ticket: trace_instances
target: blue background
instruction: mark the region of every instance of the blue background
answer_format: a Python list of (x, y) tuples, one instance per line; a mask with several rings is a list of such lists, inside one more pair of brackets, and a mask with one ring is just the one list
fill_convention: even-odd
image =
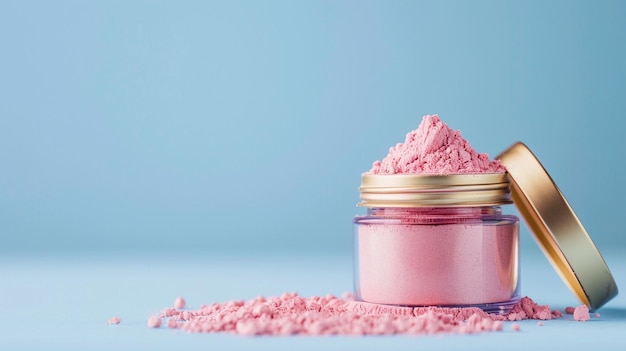
[[(432, 1), (0, 1), (0, 252), (5, 254), (140, 253), (336, 253), (349, 255), (351, 248), (351, 218), (362, 211), (356, 207), (360, 174), (419, 124), (422, 115), (438, 113), (451, 128), (460, 130), (477, 150), (494, 156), (514, 142), (521, 139), (536, 153), (561, 188), (601, 250), (626, 247), (623, 225), (625, 189), (622, 182), (625, 169), (626, 51), (626, 4), (618, 1)], [(536, 248), (529, 235), (524, 235), (524, 247)]]

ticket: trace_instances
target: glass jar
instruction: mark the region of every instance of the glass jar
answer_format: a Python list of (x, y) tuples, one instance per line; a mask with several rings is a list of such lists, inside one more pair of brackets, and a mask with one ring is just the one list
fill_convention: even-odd
[(407, 306), (421, 306), (478, 307), (493, 313), (506, 313), (520, 300), (519, 267), (519, 221), (516, 216), (503, 214), (501, 205), (511, 203), (507, 174), (447, 175), (380, 175), (364, 174), (361, 189), (361, 206), (368, 207), (366, 215), (354, 217), (355, 295), (359, 300), (374, 303)]

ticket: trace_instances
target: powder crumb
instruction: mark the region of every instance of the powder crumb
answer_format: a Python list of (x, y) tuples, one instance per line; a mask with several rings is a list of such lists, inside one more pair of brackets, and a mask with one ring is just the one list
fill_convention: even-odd
[(514, 323), (511, 325), (511, 329), (516, 332), (519, 332), (521, 329), (520, 325), (516, 323)]
[(595, 313), (594, 316), (596, 318), (600, 318), (600, 314), (599, 313)]
[(542, 326), (544, 326), (544, 322), (541, 321), (536, 324), (541, 327)]
[(523, 297), (511, 310), (506, 316), (498, 316), (498, 318), (503, 318), (510, 321), (518, 321), (528, 319), (548, 320), (558, 318), (562, 316), (559, 310), (551, 311), (549, 306), (545, 305), (539, 305), (528, 297)]
[[(186, 310), (172, 315), (170, 308), (164, 309), (159, 316), (151, 316), (148, 321), (148, 327), (159, 328), (162, 319), (167, 321), (167, 326), (192, 333), (209, 333), (224, 332), (250, 336), (261, 335), (389, 335), (400, 334), (419, 335), (442, 334), (473, 334), (503, 330), (504, 321), (517, 321), (527, 319), (554, 318), (547, 306), (540, 306), (527, 297), (521, 300), (508, 315), (489, 314), (477, 308), (409, 307), (381, 305), (355, 301), (352, 294), (344, 294), (341, 299), (333, 295), (302, 297), (295, 293), (285, 293), (277, 297), (257, 297), (248, 301), (229, 301), (205, 305), (197, 310)], [(548, 314), (543, 315), (547, 308)]]
[(565, 308), (565, 313), (568, 314), (573, 314), (575, 310), (575, 308), (570, 306), (569, 306)]
[(179, 297), (175, 300), (173, 308), (174, 307), (176, 309), (183, 309), (185, 306), (186, 302), (183, 297)]
[[(147, 325), (148, 327), (153, 328), (159, 328), (161, 325), (161, 318), (160, 318), (156, 316), (151, 316), (148, 318)], [(168, 323), (169, 325), (169, 322)]]
[(577, 307), (576, 307), (573, 313), (573, 316), (576, 321), (584, 322), (590, 319), (589, 308), (585, 305), (581, 305)]
[(407, 134), (404, 142), (390, 148), (387, 156), (381, 161), (375, 161), (369, 172), (373, 174), (465, 174), (488, 173), (505, 173), (505, 168), (498, 160), (491, 161), (487, 154), (476, 152), (465, 138), (461, 137), (461, 132), (450, 129), (447, 124), (443, 123), (437, 115), (428, 115), (423, 117), (421, 122), (417, 129), (412, 131)]
[(342, 295), (342, 299), (350, 301), (355, 300), (355, 298), (354, 293), (350, 292), (344, 292)]
[(107, 324), (110, 325), (116, 325), (121, 323), (121, 319), (115, 315), (107, 320)]

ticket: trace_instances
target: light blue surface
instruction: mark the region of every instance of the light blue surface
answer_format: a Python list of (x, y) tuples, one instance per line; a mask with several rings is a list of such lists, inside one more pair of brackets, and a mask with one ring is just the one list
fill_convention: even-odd
[[(277, 349), (456, 349), (476, 345), (488, 349), (540, 347), (547, 344), (561, 348), (623, 345), (626, 300), (620, 295), (601, 311), (603, 318), (587, 323), (553, 321), (540, 328), (534, 322), (522, 323), (522, 333), (505, 332), (478, 336), (430, 337), (242, 338), (225, 335), (184, 335), (145, 329), (145, 317), (170, 304), (181, 293), (192, 305), (296, 290), (305, 295), (343, 292), (351, 288), (351, 219), (357, 212), (359, 175), (418, 124), (422, 115), (437, 113), (479, 151), (494, 155), (521, 139), (539, 156), (582, 220), (614, 272), (619, 287), (626, 280), (626, 263), (620, 253), (626, 246), (622, 223), (626, 188), (620, 182), (626, 169), (623, 113), (626, 109), (626, 4), (619, 1), (163, 1), (4, 1), (0, 2), (0, 335), (0, 349)], [(524, 261), (523, 290), (538, 301), (560, 308), (577, 303), (543, 258)], [(522, 230), (522, 252), (539, 253), (525, 226)], [(121, 315), (124, 323), (114, 327), (103, 324), (111, 315)]]
[[(276, 296), (286, 292), (297, 291), (303, 296), (334, 294), (338, 295), (351, 289), (351, 257), (337, 255), (283, 256), (198, 257), (167, 255), (148, 257), (61, 257), (8, 259), (0, 260), (0, 344), (3, 350), (203, 350), (433, 350), (475, 349), (480, 350), (531, 350), (552, 348), (567, 350), (599, 349), (606, 350), (623, 350), (626, 343), (622, 334), (626, 326), (626, 298), (622, 294), (599, 310), (600, 316), (584, 323), (574, 321), (569, 314), (558, 320), (546, 321), (543, 327), (535, 321), (520, 322), (521, 332), (512, 332), (511, 323), (506, 323), (502, 332), (467, 335), (357, 337), (245, 337), (226, 334), (188, 334), (163, 328), (154, 331), (146, 326), (147, 317), (173, 305), (176, 296), (184, 296), (190, 308), (196, 308), (200, 305), (237, 299), (250, 299), (259, 295)], [(522, 256), (522, 292), (538, 302), (561, 310), (579, 303), (560, 280), (544, 258), (537, 252), (524, 252)], [(626, 261), (619, 252), (605, 257), (618, 281), (626, 280)], [(114, 327), (105, 324), (111, 316), (119, 316), (123, 321)]]
[(0, 7), (0, 253), (177, 252), (350, 252), (350, 220), (357, 212), (359, 175), (418, 124), (422, 115), (437, 113), (453, 128), (460, 130), (476, 149), (494, 156), (517, 140), (523, 140), (539, 155), (601, 248), (626, 246), (621, 223), (626, 188), (620, 185), (626, 151), (623, 141), (626, 81), (626, 5), (620, 1), (160, 1), (3, 1)]

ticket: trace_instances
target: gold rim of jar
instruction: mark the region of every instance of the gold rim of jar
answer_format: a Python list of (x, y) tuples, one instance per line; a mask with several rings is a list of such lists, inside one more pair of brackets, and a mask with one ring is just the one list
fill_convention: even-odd
[(510, 185), (507, 173), (461, 174), (444, 175), (406, 174), (379, 174), (363, 173), (361, 185), (359, 188), (361, 201), (357, 206), (370, 207), (447, 207), (480, 206), (494, 206), (512, 203), (510, 196)]

